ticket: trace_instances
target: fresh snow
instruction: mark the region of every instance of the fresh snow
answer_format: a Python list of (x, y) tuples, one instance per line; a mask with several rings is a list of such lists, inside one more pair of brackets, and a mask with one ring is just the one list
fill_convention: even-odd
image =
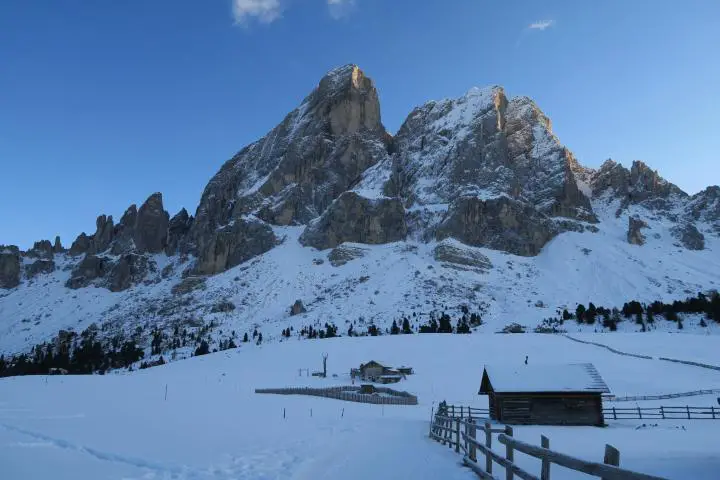
[(493, 391), (500, 392), (596, 392), (609, 393), (607, 386), (598, 376), (598, 372), (592, 364), (585, 363), (575, 364), (534, 363), (530, 365), (510, 365), (498, 364), (484, 365), (484, 370), (487, 374)]
[[(487, 408), (487, 397), (478, 395), (483, 364), (500, 362), (521, 370), (527, 354), (530, 366), (542, 363), (593, 363), (614, 394), (647, 394), (720, 387), (720, 372), (671, 363), (620, 356), (597, 347), (577, 343), (557, 335), (460, 335), (424, 334), (308, 341), (293, 340), (264, 345), (243, 344), (240, 348), (141, 371), (101, 376), (14, 377), (0, 380), (0, 462), (3, 480), (206, 479), (364, 479), (368, 478), (469, 479), (477, 477), (461, 465), (459, 454), (427, 438), (431, 409), (441, 401)], [(620, 449), (622, 467), (675, 479), (714, 480), (720, 470), (720, 421), (656, 420), (608, 420), (608, 428), (578, 427), (515, 426), (515, 437), (539, 445), (540, 434), (549, 437), (553, 449), (591, 461), (601, 461), (606, 442)], [(255, 387), (350, 385), (349, 369), (378, 357), (394, 365), (411, 365), (416, 373), (394, 387), (419, 395), (419, 406), (368, 405), (314, 397), (254, 394)], [(618, 333), (591, 336), (614, 339), (636, 349), (659, 348), (666, 334), (627, 335)], [(699, 359), (695, 352), (710, 351), (706, 336), (682, 335), (672, 344), (685, 360)], [(328, 379), (298, 376), (298, 369), (320, 370), (324, 352), (328, 354)], [(516, 453), (518, 464), (538, 475), (539, 461)], [(553, 479), (577, 479), (577, 475), (554, 465)], [(711, 398), (697, 397), (678, 401), (709, 407)], [(552, 378), (556, 371), (548, 370), (537, 374)], [(674, 403), (638, 402), (638, 406)]]

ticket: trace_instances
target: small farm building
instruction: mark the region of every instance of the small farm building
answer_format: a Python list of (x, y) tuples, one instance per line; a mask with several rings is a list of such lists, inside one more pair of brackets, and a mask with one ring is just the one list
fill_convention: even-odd
[(593, 365), (589, 363), (579, 364), (549, 365), (485, 366), (483, 372), (479, 394), (489, 395), (490, 418), (508, 424), (545, 425), (605, 425), (602, 410), (602, 394), (609, 393), (609, 389)]

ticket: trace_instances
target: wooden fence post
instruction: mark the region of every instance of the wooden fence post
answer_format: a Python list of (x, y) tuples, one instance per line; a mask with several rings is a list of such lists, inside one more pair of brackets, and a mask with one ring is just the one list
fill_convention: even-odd
[(456, 438), (455, 451), (458, 452), (460, 451), (460, 421), (459, 419), (455, 419), (455, 434)]
[(615, 408), (613, 405), (613, 412), (614, 420), (617, 420), (616, 406)]
[(665, 419), (664, 407), (662, 405), (660, 408), (662, 418)]
[(617, 449), (610, 445), (606, 444), (604, 458), (604, 464), (619, 467), (620, 463), (620, 453)]
[[(545, 457), (542, 458), (541, 475), (541, 480), (550, 480), (550, 461)], [(550, 442), (548, 438), (543, 435), (541, 437), (541, 447), (546, 449), (550, 449)]]
[(640, 419), (644, 418), (642, 416), (642, 412), (640, 407), (638, 405), (637, 409), (639, 416)]
[(477, 462), (476, 447), (475, 443), (476, 439), (476, 425), (474, 419), (469, 419), (467, 425), (467, 431), (466, 435), (473, 441), (469, 442), (469, 457), (473, 462)]
[(430, 430), (429, 437), (433, 438), (432, 437), (434, 421), (434, 407), (435, 406), (431, 407), (431, 413), (430, 426)]
[[(489, 422), (485, 422), (485, 445), (489, 451), (492, 445), (492, 436), (491, 425)], [(486, 472), (492, 475), (493, 464), (493, 460), (491, 455), (485, 453), (486, 463)]]
[(686, 405), (687, 414), (687, 418), (690, 419), (691, 419), (691, 417), (690, 410), (688, 405)]
[[(508, 443), (506, 446), (506, 458), (509, 462), (514, 463), (514, 453), (512, 445)], [(513, 480), (514, 478), (513, 470), (507, 466), (505, 467), (506, 475), (506, 480)], [(509, 426), (505, 426), (505, 435), (509, 437), (513, 437), (513, 429)]]
[(717, 418), (715, 416), (715, 411), (714, 406), (711, 406), (712, 419), (713, 419)]

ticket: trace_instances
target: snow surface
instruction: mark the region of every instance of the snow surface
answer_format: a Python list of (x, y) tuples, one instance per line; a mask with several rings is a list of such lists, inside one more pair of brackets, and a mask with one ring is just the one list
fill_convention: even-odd
[[(469, 479), (477, 477), (460, 465), (460, 456), (426, 437), (431, 408), (441, 401), (487, 408), (487, 397), (477, 395), (484, 363), (499, 361), (521, 368), (527, 354), (531, 366), (537, 363), (592, 362), (615, 394), (643, 394), (720, 387), (720, 373), (690, 366), (619, 356), (601, 348), (577, 343), (556, 335), (431, 335), (427, 334), (306, 341), (293, 340), (258, 346), (244, 343), (240, 348), (137, 372), (99, 376), (14, 377), (0, 380), (0, 462), (3, 480), (204, 479), (364, 479), (368, 478)], [(720, 421), (627, 420), (610, 422), (607, 428), (579, 427), (515, 427), (515, 437), (538, 445), (541, 434), (550, 437), (552, 448), (587, 460), (602, 461), (604, 445), (609, 442), (621, 451), (621, 466), (672, 479), (714, 480), (720, 468)], [(313, 397), (254, 394), (255, 387), (350, 385), (349, 371), (372, 358), (382, 358), (393, 365), (410, 364), (416, 373), (396, 386), (419, 396), (419, 406), (367, 405)], [(707, 349), (705, 336), (684, 335), (678, 346), (684, 359), (697, 359), (695, 351)], [(602, 335), (638, 347), (659, 345), (665, 334), (625, 335)], [(298, 376), (299, 368), (320, 369), (323, 353), (328, 353), (328, 379)], [(524, 455), (515, 455), (520, 465), (537, 474), (540, 462)], [(576, 479), (577, 475), (553, 466), (553, 479)], [(709, 398), (691, 398), (693, 405), (709, 406)], [(659, 404), (639, 402), (640, 406)]]

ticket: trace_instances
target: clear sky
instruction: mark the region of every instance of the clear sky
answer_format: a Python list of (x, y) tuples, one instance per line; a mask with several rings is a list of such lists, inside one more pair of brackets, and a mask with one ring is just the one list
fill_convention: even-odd
[(639, 158), (691, 194), (720, 181), (720, 2), (716, 0), (495, 1), (477, 0), (135, 0), (114, 1), (58, 0), (1, 0), (0, 5), (0, 242), (29, 248), (34, 240), (61, 235), (66, 246), (82, 231), (94, 233), (96, 216), (104, 212), (118, 219), (130, 203), (142, 203), (152, 192), (161, 191), (171, 216), (184, 206), (193, 214), (205, 183), (231, 155), (272, 128), (308, 94), (327, 70), (348, 63), (357, 63), (378, 85), (384, 124), (394, 133), (413, 107), (428, 100), (459, 96), (472, 86), (503, 85), (509, 95), (530, 95), (552, 120), (556, 134), (584, 165), (595, 167), (610, 157), (626, 165)]

